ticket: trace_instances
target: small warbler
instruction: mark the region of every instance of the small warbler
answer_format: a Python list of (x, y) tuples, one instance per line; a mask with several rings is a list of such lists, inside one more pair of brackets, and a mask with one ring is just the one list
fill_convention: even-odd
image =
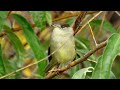
[(61, 64), (63, 64), (70, 61), (74, 60), (76, 55), (75, 47), (75, 43), (74, 36), (73, 37), (74, 32), (71, 26), (70, 28), (68, 25), (61, 25), (63, 26), (56, 24), (52, 26), (54, 27), (52, 34), (51, 33), (50, 43), (50, 47), (48, 51), (48, 55), (49, 55), (57, 49), (58, 49), (50, 58), (49, 56), (49, 61), (50, 61), (48, 65), (45, 70), (45, 72), (47, 72), (53, 68), (53, 67), (57, 65), (57, 66)]

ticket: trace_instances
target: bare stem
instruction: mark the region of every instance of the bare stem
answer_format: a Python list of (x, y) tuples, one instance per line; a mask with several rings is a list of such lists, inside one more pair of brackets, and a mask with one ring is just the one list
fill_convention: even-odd
[[(95, 52), (100, 49), (104, 47), (105, 45), (106, 47), (107, 41), (104, 42), (100, 44), (94, 49), (90, 51), (79, 60), (76, 60), (65, 67), (60, 69), (59, 73), (61, 73), (69, 69), (69, 68), (74, 66), (84, 61)], [(56, 52), (58, 49), (59, 51), (59, 48), (57, 49), (52, 53), (48, 56), (32, 64), (30, 64), (13, 72), (12, 72), (1, 77), (0, 78), (1, 79), (5, 78), (14, 74), (27, 68), (37, 64), (46, 59)], [(76, 32), (79, 33), (89, 22), (90, 22), (101, 13), (103, 12), (101, 11), (98, 13), (85, 24), (83, 26), (80, 30), (80, 31)], [(51, 78), (59, 74), (55, 72), (53, 73), (52, 73), (46, 76), (45, 79)], [(60, 48), (65, 44), (66, 43), (64, 43)], [(34, 24), (33, 26), (35, 26)], [(16, 30), (18, 30), (17, 28)]]
[(104, 11), (101, 11), (99, 12), (94, 16), (87, 22), (80, 28), (81, 29), (77, 31), (75, 35), (79, 34), (87, 25), (89, 23), (98, 16)]
[(60, 74), (61, 73), (76, 65), (82, 62), (87, 60), (88, 56), (89, 57), (94, 53), (100, 49), (106, 46), (107, 42), (106, 40), (105, 42), (103, 42), (100, 44), (94, 49), (88, 52), (88, 53), (78, 60), (76, 60), (71, 63), (63, 68), (62, 68), (58, 71), (57, 72), (57, 73), (55, 72), (48, 74), (45, 78), (45, 79), (49, 79), (55, 77), (57, 74), (58, 76), (58, 73)]

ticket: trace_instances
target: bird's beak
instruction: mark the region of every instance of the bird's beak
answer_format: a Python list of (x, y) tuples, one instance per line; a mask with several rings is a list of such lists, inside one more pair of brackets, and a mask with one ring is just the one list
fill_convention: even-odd
[(56, 27), (60, 27), (58, 28), (62, 27), (58, 24), (52, 24), (54, 25), (50, 25), (55, 28)]

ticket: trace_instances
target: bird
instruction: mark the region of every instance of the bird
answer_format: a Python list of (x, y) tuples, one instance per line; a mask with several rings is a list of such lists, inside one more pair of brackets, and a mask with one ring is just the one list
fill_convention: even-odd
[(49, 55), (57, 49), (58, 49), (57, 51), (48, 58), (49, 59), (49, 63), (45, 69), (46, 74), (48, 71), (49, 71), (55, 66), (58, 68), (60, 64), (62, 64), (66, 63), (75, 59), (76, 53), (75, 45), (74, 32), (72, 27), (71, 27), (67, 24), (62, 25), (56, 24), (53, 25), (53, 30), (51, 34), (50, 41), (50, 46), (48, 50), (48, 55)]

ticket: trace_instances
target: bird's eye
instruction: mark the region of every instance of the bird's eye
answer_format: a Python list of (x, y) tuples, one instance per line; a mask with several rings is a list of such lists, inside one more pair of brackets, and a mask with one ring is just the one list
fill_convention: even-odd
[(65, 24), (60, 26), (62, 27), (60, 28), (70, 27), (69, 24)]

